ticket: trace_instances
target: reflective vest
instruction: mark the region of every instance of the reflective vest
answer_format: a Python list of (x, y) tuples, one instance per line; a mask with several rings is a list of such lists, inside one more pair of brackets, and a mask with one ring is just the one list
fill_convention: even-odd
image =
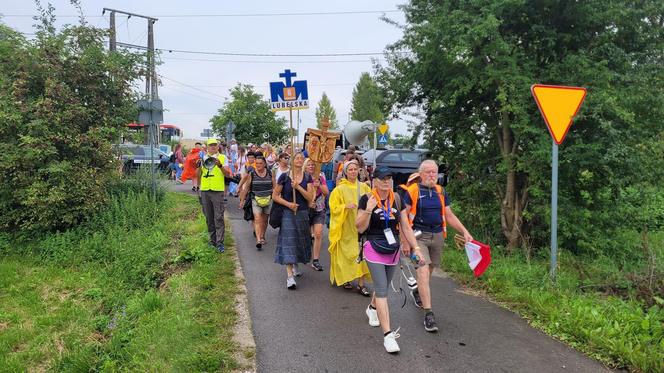
[[(212, 170), (208, 170), (202, 166), (202, 170), (200, 188), (201, 191), (225, 191), (225, 180), (223, 172), (219, 166), (215, 166)], [(225, 163), (225, 156), (219, 153), (218, 158), (222, 165)]]
[[(414, 219), (417, 213), (417, 207), (419, 199), (419, 192), (420, 190), (418, 182), (406, 187), (406, 189), (410, 197), (411, 203), (411, 207), (408, 216), (410, 225), (413, 226)], [(436, 185), (435, 188), (440, 200), (441, 206), (441, 211), (443, 230), (443, 234), (444, 238), (447, 238), (446, 216), (445, 211), (445, 199), (443, 191), (441, 185)]]

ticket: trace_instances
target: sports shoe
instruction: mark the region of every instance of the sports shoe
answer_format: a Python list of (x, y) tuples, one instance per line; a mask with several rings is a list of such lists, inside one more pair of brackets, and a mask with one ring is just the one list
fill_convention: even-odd
[(433, 312), (427, 312), (424, 319), (424, 327), (426, 331), (431, 332), (437, 332), (438, 328)]
[(415, 306), (419, 308), (423, 308), (422, 302), (418, 291), (416, 290), (412, 291), (411, 289), (410, 294), (414, 302)]
[(312, 262), (311, 266), (317, 271), (322, 271), (324, 270), (322, 266), (318, 260), (316, 260)]
[(293, 275), (296, 277), (301, 277), (303, 273), (299, 271), (298, 264), (293, 264)]
[(296, 283), (294, 277), (288, 277), (287, 282), (287, 287), (289, 290), (293, 290), (296, 289), (297, 284)]
[(217, 251), (220, 253), (224, 253), (225, 249), (224, 244), (220, 244), (219, 246), (218, 244)]
[(378, 318), (377, 311), (378, 310), (373, 309), (369, 306), (367, 306), (366, 313), (369, 319), (369, 325), (373, 327), (377, 327), (380, 326), (380, 322)]
[(398, 328), (397, 331), (393, 331), (389, 332), (385, 337), (384, 335), (384, 346), (387, 352), (390, 353), (395, 353), (400, 351), (400, 349), (396, 341), (396, 339), (400, 337), (398, 333)]

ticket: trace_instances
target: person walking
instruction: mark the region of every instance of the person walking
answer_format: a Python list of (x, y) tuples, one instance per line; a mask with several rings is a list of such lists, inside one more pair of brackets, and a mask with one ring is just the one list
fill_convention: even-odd
[(182, 151), (182, 146), (179, 142), (175, 148), (174, 155), (175, 153), (174, 166), (176, 173), (175, 177), (176, 183), (181, 183), (180, 179), (183, 172), (183, 165), (185, 162), (185, 158)]
[(331, 263), (330, 272), (330, 282), (349, 290), (353, 289), (352, 281), (358, 279), (358, 289), (363, 296), (371, 296), (368, 290), (364, 285), (364, 280), (369, 277), (369, 271), (366, 262), (356, 263), (359, 251), (358, 234), (355, 222), (357, 214), (357, 208), (360, 197), (371, 192), (370, 186), (360, 183), (357, 179), (359, 168), (357, 161), (345, 161), (342, 171), (342, 177), (337, 185), (331, 192), (329, 202), (330, 209), (329, 250)]
[(273, 167), (272, 172), (274, 179), (275, 184), (281, 175), (289, 172), (290, 168), (289, 164), (290, 158), (290, 154), (283, 152), (279, 154), (277, 163)]
[(224, 200), (225, 180), (225, 176), (230, 176), (230, 171), (227, 160), (224, 154), (220, 154), (217, 139), (209, 139), (207, 142), (207, 152), (200, 168), (200, 193), (203, 212), (205, 216), (209, 237), (209, 243), (213, 246), (217, 248), (220, 253), (224, 253), (224, 240), (225, 236), (224, 215), (225, 205)]
[(325, 176), (321, 171), (317, 177), (313, 174), (315, 170), (315, 163), (310, 159), (306, 159), (304, 165), (305, 172), (313, 178), (313, 186), (315, 190), (315, 196), (313, 200), (310, 204), (310, 222), (313, 240), (313, 254), (312, 267), (317, 271), (323, 271), (323, 268), (319, 261), (322, 242), (322, 237), (323, 227), (326, 217), (326, 198), (329, 193)]
[(356, 223), (357, 230), (361, 233), (365, 240), (361, 255), (367, 263), (373, 282), (374, 289), (371, 301), (365, 312), (369, 319), (369, 325), (376, 327), (381, 325), (383, 333), (383, 343), (387, 352), (394, 353), (400, 350), (396, 340), (399, 336), (398, 331), (391, 331), (388, 303), (387, 298), (389, 285), (396, 271), (400, 258), (400, 240), (406, 240), (413, 248), (413, 253), (421, 259), (422, 255), (408, 221), (407, 211), (402, 203), (400, 196), (392, 191), (392, 173), (389, 168), (383, 166), (377, 168), (374, 172), (372, 192), (360, 198)]
[[(410, 293), (416, 306), (424, 309), (425, 314), (424, 323), (425, 330), (429, 332), (437, 332), (438, 328), (432, 308), (431, 302), (430, 279), (434, 269), (440, 266), (442, 250), (447, 233), (447, 224), (462, 234), (466, 243), (472, 241), (473, 237), (453, 212), (450, 206), (450, 198), (440, 185), (437, 185), (438, 175), (438, 167), (434, 160), (424, 160), (419, 167), (419, 175), (422, 180), (418, 183), (414, 183), (407, 187), (407, 192), (404, 197), (404, 204), (408, 212), (408, 218), (414, 232), (422, 232), (417, 241), (426, 264), (418, 267), (416, 273), (418, 288)], [(410, 256), (410, 245), (403, 245), (403, 251), (406, 256)]]
[(260, 251), (265, 243), (265, 235), (267, 227), (270, 210), (272, 206), (273, 181), (271, 172), (266, 166), (266, 160), (262, 155), (255, 158), (254, 169), (249, 171), (248, 176), (249, 179), (247, 183), (248, 187), (240, 193), (240, 208), (244, 206), (246, 198), (250, 198), (254, 217), (254, 231), (256, 235), (256, 248)]
[(301, 276), (298, 267), (298, 263), (307, 264), (311, 258), (311, 245), (308, 208), (314, 197), (314, 189), (311, 177), (304, 172), (303, 168), (304, 156), (300, 153), (295, 153), (293, 161), (293, 168), (290, 173), (285, 173), (280, 176), (274, 188), (272, 196), (273, 200), (284, 207), (283, 216), (279, 230), (274, 262), (286, 266), (287, 278), (287, 288), (293, 290), (297, 285), (295, 278)]
[(184, 169), (181, 175), (180, 179), (183, 183), (190, 179), (192, 180), (192, 191), (198, 191), (199, 179), (200, 155), (201, 150), (200, 143), (196, 143), (196, 147), (192, 148), (188, 155), (186, 156), (184, 164)]

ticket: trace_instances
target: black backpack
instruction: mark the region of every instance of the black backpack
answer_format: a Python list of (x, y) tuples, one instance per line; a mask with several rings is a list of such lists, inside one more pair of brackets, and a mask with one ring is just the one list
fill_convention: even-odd
[(169, 158), (169, 162), (171, 163), (175, 163), (176, 161), (176, 155), (174, 151), (170, 156)]

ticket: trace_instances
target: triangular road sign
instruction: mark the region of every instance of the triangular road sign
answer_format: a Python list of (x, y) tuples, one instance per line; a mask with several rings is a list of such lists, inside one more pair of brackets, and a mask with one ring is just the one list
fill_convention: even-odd
[(534, 84), (531, 88), (531, 92), (548, 127), (550, 133), (554, 141), (559, 145), (562, 143), (572, 123), (574, 117), (577, 113), (585, 98), (587, 89), (580, 87), (558, 86)]

